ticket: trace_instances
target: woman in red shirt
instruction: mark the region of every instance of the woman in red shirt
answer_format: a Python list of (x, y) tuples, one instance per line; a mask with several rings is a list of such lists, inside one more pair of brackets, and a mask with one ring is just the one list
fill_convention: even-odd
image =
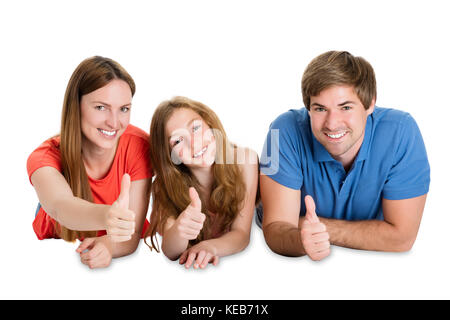
[(112, 258), (130, 254), (135, 251), (141, 237), (149, 225), (145, 218), (147, 213), (152, 171), (148, 154), (149, 150), (148, 135), (140, 129), (129, 124), (132, 98), (135, 92), (135, 83), (127, 71), (116, 62), (107, 58), (97, 56), (84, 60), (74, 71), (66, 89), (62, 113), (61, 131), (58, 136), (48, 139), (29, 156), (27, 163), (28, 174), (39, 198), (40, 207), (32, 224), (38, 239), (61, 238), (67, 241), (83, 240), (78, 249), (82, 262), (92, 268), (109, 266)]

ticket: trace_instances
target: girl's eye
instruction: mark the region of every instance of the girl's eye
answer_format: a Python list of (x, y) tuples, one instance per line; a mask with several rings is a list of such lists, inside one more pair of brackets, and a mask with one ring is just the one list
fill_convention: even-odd
[(172, 143), (172, 147), (174, 147), (182, 141), (183, 141), (183, 137), (180, 137)]
[(128, 107), (122, 107), (121, 110), (124, 114), (125, 113), (129, 111), (131, 109)]
[(100, 105), (98, 106), (97, 106), (94, 108), (101, 111), (105, 110), (105, 107)]
[(201, 125), (195, 125), (192, 130), (194, 131), (192, 132), (196, 132), (200, 127), (201, 129)]

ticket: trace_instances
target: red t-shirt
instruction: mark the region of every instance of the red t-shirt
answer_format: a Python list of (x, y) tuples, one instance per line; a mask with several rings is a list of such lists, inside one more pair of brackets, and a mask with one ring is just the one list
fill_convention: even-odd
[[(120, 138), (113, 163), (107, 175), (102, 179), (96, 180), (89, 177), (89, 182), (93, 197), (94, 203), (110, 205), (117, 199), (120, 193), (121, 184), (121, 180), (124, 174), (128, 173), (133, 181), (153, 177), (149, 154), (149, 135), (142, 130), (132, 125), (129, 125)], [(32, 152), (27, 161), (27, 170), (31, 183), (31, 175), (38, 169), (42, 167), (48, 166), (56, 168), (60, 172), (62, 171), (60, 149), (60, 136), (46, 140), (36, 150)], [(50, 238), (59, 238), (55, 231), (55, 222), (41, 207), (35, 218), (33, 224), (33, 228), (39, 240)], [(149, 223), (146, 218), (141, 236), (142, 238), (148, 227)], [(97, 233), (98, 236), (105, 235), (107, 231), (102, 230)]]

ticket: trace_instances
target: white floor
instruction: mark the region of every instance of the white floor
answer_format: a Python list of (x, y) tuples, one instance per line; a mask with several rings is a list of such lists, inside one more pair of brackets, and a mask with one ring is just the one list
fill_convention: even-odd
[[(382, 1), (372, 2), (348, 1), (229, 1), (221, 3), (210, 1), (117, 2), (105, 1), (47, 1), (0, 2), (0, 30), (4, 30), (0, 55), (1, 120), (0, 193), (2, 208), (0, 215), (0, 298), (79, 299), (90, 298), (159, 299), (292, 299), (339, 298), (384, 299), (405, 298), (450, 299), (449, 206), (448, 125), (450, 117), (448, 90), (450, 72), (448, 34), (450, 23), (444, 1)], [(81, 264), (75, 251), (76, 245), (53, 240), (37, 241), (31, 226), (38, 199), (26, 175), (26, 158), (41, 142), (59, 131), (60, 115), (65, 88), (71, 73), (82, 59), (97, 54), (116, 59), (131, 73), (137, 83), (137, 92), (133, 100), (132, 123), (147, 131), (153, 111), (160, 101), (176, 95), (184, 95), (206, 103), (218, 113), (231, 140), (243, 146), (249, 146), (260, 153), (270, 122), (287, 109), (302, 107), (300, 82), (302, 73), (312, 58), (328, 50), (346, 50), (366, 58), (373, 66), (377, 75), (378, 93), (377, 106), (396, 108), (410, 112), (419, 124), (430, 160), (432, 182), (419, 234), (412, 251), (400, 254), (369, 252), (333, 247), (331, 256), (318, 264), (306, 258), (288, 258), (273, 254), (265, 244), (261, 230), (254, 226), (250, 245), (243, 253), (222, 259), (218, 267), (209, 267), (205, 270), (188, 270), (149, 250), (142, 242), (136, 254), (116, 260), (108, 269), (93, 271)]]

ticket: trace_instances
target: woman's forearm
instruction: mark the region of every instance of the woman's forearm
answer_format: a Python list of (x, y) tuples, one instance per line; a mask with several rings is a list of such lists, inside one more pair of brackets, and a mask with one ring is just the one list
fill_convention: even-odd
[[(48, 214), (63, 226), (71, 230), (84, 231), (88, 231), (105, 230), (106, 226), (106, 218), (108, 210), (110, 206), (101, 204), (97, 204), (72, 196), (67, 196), (55, 200), (51, 212)], [(42, 204), (45, 210), (45, 204)]]
[(112, 259), (113, 258), (117, 258), (129, 255), (135, 252), (138, 246), (140, 239), (140, 234), (134, 233), (129, 241), (121, 242), (116, 242), (112, 241), (110, 237), (108, 237), (109, 246), (111, 250)]

